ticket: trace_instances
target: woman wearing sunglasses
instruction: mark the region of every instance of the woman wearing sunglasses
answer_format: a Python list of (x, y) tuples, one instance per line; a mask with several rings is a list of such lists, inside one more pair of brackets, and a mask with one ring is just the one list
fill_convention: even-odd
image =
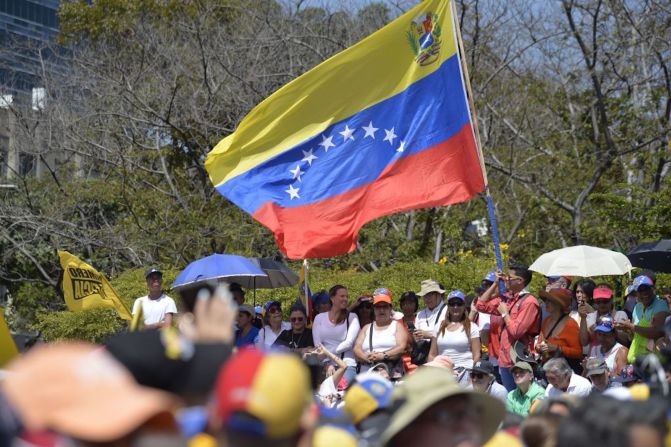
[(311, 329), (307, 328), (307, 316), (304, 307), (297, 305), (290, 309), (290, 318), (291, 328), (283, 331), (278, 337), (273, 346), (283, 346), (294, 352), (303, 353), (312, 352), (314, 345)]
[(265, 316), (266, 320), (266, 324), (259, 332), (259, 336), (256, 345), (257, 349), (267, 349), (271, 347), (283, 330), (289, 329), (291, 327), (286, 321), (284, 323), (281, 308), (281, 304), (277, 301), (271, 301), (265, 304), (266, 312)]
[(468, 371), (480, 360), (481, 348), (478, 326), (469, 320), (466, 310), (464, 293), (458, 290), (453, 290), (447, 297), (448, 315), (439, 327), (436, 337), (432, 337), (429, 355), (429, 362), (439, 355), (448, 356), (454, 363), (454, 369), (460, 383), (466, 386), (470, 383)]

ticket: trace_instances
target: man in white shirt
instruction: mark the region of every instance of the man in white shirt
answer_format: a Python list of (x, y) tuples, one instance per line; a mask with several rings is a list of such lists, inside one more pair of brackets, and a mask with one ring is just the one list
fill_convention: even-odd
[(429, 339), (437, 334), (437, 329), (445, 318), (447, 314), (447, 309), (444, 300), (444, 295), (445, 291), (437, 281), (430, 279), (421, 282), (421, 289), (418, 295), (424, 299), (426, 307), (417, 313), (415, 320), (415, 330), (413, 334), (416, 341), (424, 339)]
[(135, 315), (141, 310), (145, 329), (158, 329), (171, 326), (174, 316), (177, 312), (174, 300), (165, 294), (162, 290), (163, 279), (161, 271), (157, 268), (151, 268), (146, 271), (145, 275), (148, 291), (148, 295), (136, 299), (133, 306), (132, 314)]
[(546, 397), (555, 397), (566, 394), (584, 397), (589, 395), (592, 390), (592, 385), (589, 380), (574, 373), (570, 366), (564, 358), (552, 358), (546, 362), (543, 366), (547, 380), (549, 384), (545, 392)]

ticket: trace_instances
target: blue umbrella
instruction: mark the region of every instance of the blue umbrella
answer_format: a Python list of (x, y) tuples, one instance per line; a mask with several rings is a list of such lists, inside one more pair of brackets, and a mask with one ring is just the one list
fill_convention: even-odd
[(214, 254), (190, 263), (177, 277), (171, 287), (174, 290), (188, 286), (211, 281), (221, 280), (231, 283), (235, 282), (246, 288), (253, 288), (255, 278), (267, 278), (267, 275), (256, 265), (246, 257), (237, 255), (221, 254)]

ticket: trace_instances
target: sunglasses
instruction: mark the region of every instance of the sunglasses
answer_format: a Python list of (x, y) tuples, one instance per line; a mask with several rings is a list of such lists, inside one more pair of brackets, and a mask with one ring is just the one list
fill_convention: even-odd
[(293, 322), (303, 322), (304, 320), (304, 318), (302, 317), (294, 317), (290, 318), (290, 321)]
[(461, 301), (450, 301), (452, 302), (448, 302), (448, 306), (453, 307), (461, 307), (465, 305), (465, 303)]
[(278, 308), (276, 307), (272, 307), (267, 311), (270, 313), (279, 313), (282, 311)]
[(477, 379), (481, 379), (485, 377), (485, 374), (476, 372), (472, 372), (471, 374), (471, 378)]

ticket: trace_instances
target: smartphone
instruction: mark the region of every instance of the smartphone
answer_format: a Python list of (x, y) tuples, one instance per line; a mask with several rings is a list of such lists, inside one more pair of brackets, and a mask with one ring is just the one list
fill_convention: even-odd
[(415, 330), (415, 326), (413, 322), (407, 322), (407, 327), (410, 332), (414, 332)]

